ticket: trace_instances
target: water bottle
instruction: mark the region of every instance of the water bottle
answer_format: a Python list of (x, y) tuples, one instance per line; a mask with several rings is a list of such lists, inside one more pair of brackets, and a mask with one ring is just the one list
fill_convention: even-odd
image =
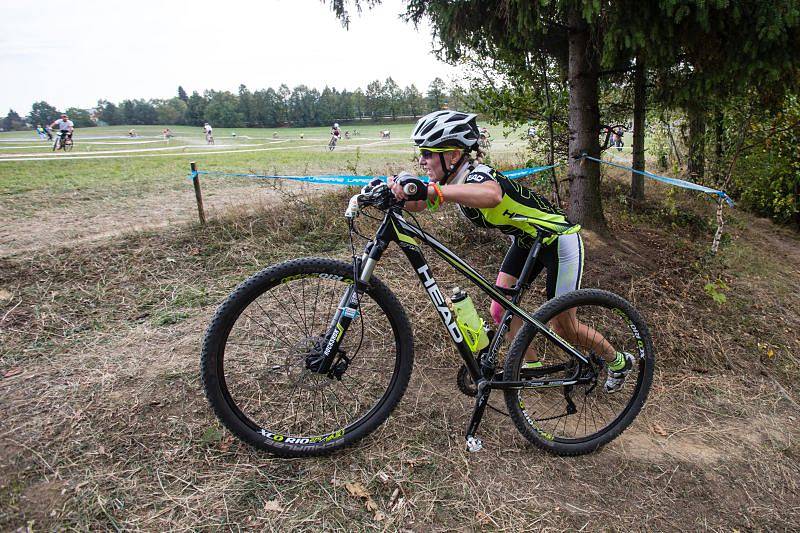
[(458, 287), (454, 287), (452, 293), (451, 302), (457, 325), (463, 336), (469, 348), (476, 354), (488, 346), (489, 342), (489, 338), (484, 327), (484, 321), (478, 314), (471, 298), (462, 290)]

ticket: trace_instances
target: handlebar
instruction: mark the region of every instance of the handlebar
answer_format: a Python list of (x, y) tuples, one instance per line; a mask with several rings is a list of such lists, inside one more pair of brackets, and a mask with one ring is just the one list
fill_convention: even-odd
[[(376, 207), (383, 210), (397, 206), (401, 207), (405, 204), (405, 200), (397, 200), (388, 185), (384, 182), (376, 178), (362, 188), (361, 192), (351, 197), (345, 212), (345, 218), (354, 219), (359, 215), (361, 207), (370, 206)], [(416, 188), (413, 184), (407, 184), (404, 188), (405, 194), (413, 194), (408, 191), (409, 186)]]
[(409, 183), (402, 187), (404, 192), (407, 196), (412, 196), (416, 194), (418, 189), (417, 185), (413, 183)]

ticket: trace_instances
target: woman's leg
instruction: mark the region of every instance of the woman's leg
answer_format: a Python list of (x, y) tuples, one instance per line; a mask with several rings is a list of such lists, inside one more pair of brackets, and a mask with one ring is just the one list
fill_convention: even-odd
[[(584, 253), (582, 240), (579, 234), (560, 236), (557, 243), (557, 261), (553, 264), (547, 264), (547, 289), (549, 298), (556, 297), (571, 291), (579, 289), (582, 277)], [(587, 350), (593, 350), (609, 362), (613, 361), (616, 357), (615, 349), (601, 334), (591, 327), (579, 321), (577, 317), (576, 309), (571, 309), (554, 317), (549, 324), (554, 331), (570, 343)]]
[[(506, 288), (510, 288), (514, 287), (527, 259), (530, 249), (520, 246), (516, 238), (512, 238), (512, 243), (507, 252), (497, 277), (496, 285)], [(498, 302), (492, 301), (490, 309), (491, 316), (496, 324), (500, 324), (505, 310)], [(513, 317), (509, 329), (510, 339), (515, 336), (522, 324), (522, 320), (517, 317)], [(538, 258), (529, 277), (529, 281), (534, 280), (545, 266)], [(527, 361), (533, 362), (538, 360), (534, 351), (530, 351), (526, 358)]]

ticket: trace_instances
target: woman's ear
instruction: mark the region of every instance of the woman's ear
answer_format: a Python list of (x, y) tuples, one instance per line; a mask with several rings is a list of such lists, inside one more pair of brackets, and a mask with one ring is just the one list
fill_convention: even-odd
[(461, 158), (462, 152), (461, 150), (454, 150), (450, 152), (450, 169), (453, 170), (457, 161)]

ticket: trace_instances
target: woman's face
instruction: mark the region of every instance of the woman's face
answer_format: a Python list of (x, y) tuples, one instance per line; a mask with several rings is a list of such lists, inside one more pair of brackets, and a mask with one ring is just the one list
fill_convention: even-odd
[[(433, 153), (421, 148), (421, 154), (419, 160), (420, 165), (429, 177), (431, 182), (436, 183), (440, 182), (445, 175), (446, 169), (442, 167), (442, 158), (439, 157), (440, 153)], [(448, 167), (458, 161), (461, 155), (461, 150), (455, 150), (441, 153), (444, 157), (445, 163)]]

